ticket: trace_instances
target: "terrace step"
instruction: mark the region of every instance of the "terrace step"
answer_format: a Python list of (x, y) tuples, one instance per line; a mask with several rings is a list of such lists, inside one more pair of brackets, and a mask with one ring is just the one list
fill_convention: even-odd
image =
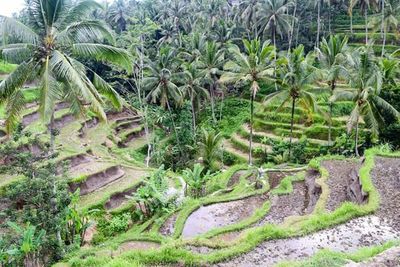
[[(231, 142), (233, 146), (234, 147), (247, 153), (248, 153), (250, 149), (249, 145), (250, 147), (249, 139), (246, 138), (238, 134), (234, 134), (231, 138)], [(253, 139), (253, 154), (257, 154), (255, 153), (260, 150), (265, 151), (266, 148), (268, 154), (272, 152), (272, 147), (268, 145), (256, 142)]]
[(223, 149), (230, 154), (234, 155), (235, 156), (240, 160), (244, 162), (246, 162), (248, 159), (248, 154), (236, 148), (232, 145), (229, 140), (224, 140), (223, 145)]

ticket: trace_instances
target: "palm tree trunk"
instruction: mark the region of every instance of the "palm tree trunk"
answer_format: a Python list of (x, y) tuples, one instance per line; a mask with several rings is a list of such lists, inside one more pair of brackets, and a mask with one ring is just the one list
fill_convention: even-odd
[(351, 13), (350, 15), (350, 31), (352, 35), (353, 33), (353, 18)]
[(193, 133), (195, 137), (196, 129), (196, 117), (195, 110), (194, 99), (193, 94), (192, 92), (191, 99), (191, 104), (192, 116), (193, 132)]
[(328, 18), (328, 26), (330, 36), (332, 34), (331, 19), (331, 7), (329, 2)]
[(355, 133), (355, 151), (356, 157), (357, 157), (361, 156), (359, 154), (358, 147), (359, 131), (359, 115), (357, 118)]
[(385, 4), (385, 0), (381, 0), (381, 9), (382, 13), (381, 24), (381, 36), (383, 39), (384, 35), (383, 37), (384, 33), (384, 20)]
[(297, 0), (295, 2), (295, 6), (293, 12), (293, 17), (292, 24), (290, 30), (289, 38), (288, 53), (290, 52), (293, 39), (294, 35), (295, 20), (297, 12)]
[(299, 34), (300, 28), (300, 23), (297, 23), (297, 27), (296, 38), (296, 48), (298, 45)]
[(53, 155), (55, 151), (55, 144), (54, 121), (54, 111), (53, 111), (50, 119), (50, 123), (48, 125), (48, 131), (50, 135), (50, 153)]
[[(275, 51), (274, 56), (274, 76), (276, 77), (276, 67), (277, 55), (276, 38), (276, 27), (275, 22), (272, 28), (272, 33), (273, 43)], [(277, 83), (276, 82), (276, 78), (274, 84), (275, 88), (275, 91), (278, 91)]]
[(249, 147), (249, 165), (252, 165), (252, 160), (253, 138), (253, 126), (254, 108), (254, 92), (251, 92), (251, 96), (250, 117), (250, 130)]
[(172, 115), (172, 111), (168, 100), (165, 102), (167, 103), (167, 107), (169, 112), (170, 118), (172, 122), (175, 134), (176, 139), (180, 150), (181, 150), (180, 141), (178, 135), (177, 129), (174, 119)]
[(292, 100), (291, 117), (291, 127), (290, 134), (289, 151), (289, 161), (291, 158), (291, 152), (292, 146), (293, 132), (294, 120), (295, 104), (296, 99), (293, 96)]
[[(330, 102), (329, 105), (329, 113), (330, 119), (328, 131), (328, 145), (331, 146), (332, 144), (332, 138), (331, 134), (332, 122), (333, 106), (333, 102)], [(331, 84), (331, 96), (332, 96), (336, 87), (336, 82), (334, 79)]]
[(215, 83), (213, 79), (213, 82), (211, 86), (210, 87), (210, 98), (211, 102), (212, 118), (214, 123), (216, 123), (217, 122), (215, 114), (215, 102), (214, 89), (214, 85)]
[(320, 0), (316, 0), (318, 1), (317, 4), (318, 13), (317, 18), (317, 32), (316, 45), (317, 49), (319, 47), (320, 31), (321, 24), (320, 23), (320, 17), (321, 9)]
[(222, 94), (222, 98), (220, 106), (220, 114), (219, 119), (221, 122), (222, 118), (222, 114), (224, 102), (224, 94)]
[(365, 35), (366, 33), (365, 39), (365, 43), (367, 46), (368, 42), (368, 9), (366, 8), (364, 12), (365, 22)]
[(386, 38), (386, 32), (385, 30), (383, 36), (382, 51), (381, 56), (383, 57), (385, 52)]

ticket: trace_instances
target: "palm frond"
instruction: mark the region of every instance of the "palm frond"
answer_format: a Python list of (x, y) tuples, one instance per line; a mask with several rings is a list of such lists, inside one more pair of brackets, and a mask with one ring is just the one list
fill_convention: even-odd
[(107, 45), (102, 44), (90, 43), (78, 43), (73, 45), (73, 50), (76, 55), (98, 60), (103, 61), (109, 62), (125, 69), (128, 73), (132, 73), (133, 69), (131, 58), (127, 51), (123, 49)]
[(122, 107), (124, 103), (123, 99), (120, 96), (112, 87), (110, 84), (103, 80), (100, 76), (93, 72), (93, 80), (92, 82), (95, 88), (103, 95), (108, 99), (110, 100), (114, 107), (120, 110)]
[(9, 35), (10, 35), (24, 43), (37, 44), (39, 41), (39, 36), (31, 29), (22, 23), (12, 18), (0, 15), (0, 37), (1, 35), (4, 39), (5, 38)]
[(19, 89), (14, 91), (10, 97), (8, 98), (6, 108), (6, 115), (7, 113), (5, 124), (6, 128), (6, 132), (9, 134), (12, 133), (20, 121), (21, 117), (21, 111), (23, 110), (25, 103), (24, 94), (23, 96), (22, 90)]
[(33, 66), (32, 62), (27, 62), (29, 63), (22, 62), (9, 76), (8, 74), (7, 78), (0, 83), (0, 103), (11, 96), (14, 92), (16, 89), (21, 88), (31, 74)]

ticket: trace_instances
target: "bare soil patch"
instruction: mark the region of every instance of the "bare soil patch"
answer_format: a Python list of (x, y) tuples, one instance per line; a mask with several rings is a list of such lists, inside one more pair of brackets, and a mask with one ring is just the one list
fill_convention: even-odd
[(188, 218), (185, 224), (182, 234), (183, 238), (191, 238), (207, 232), (213, 229), (233, 224), (243, 220), (244, 219), (251, 216), (255, 210), (261, 207), (268, 197), (265, 195), (257, 195), (245, 199), (228, 202), (213, 204), (201, 207), (192, 213)]
[(177, 212), (167, 218), (167, 219), (161, 227), (160, 229), (160, 233), (165, 236), (172, 236), (174, 232), (174, 229), (177, 218), (179, 213)]
[(60, 118), (54, 120), (54, 126), (56, 129), (60, 129), (67, 125), (68, 124), (76, 120), (76, 117), (74, 115), (70, 114), (66, 114)]
[(39, 112), (35, 111), (36, 112), (33, 112), (24, 116), (23, 115), (22, 121), (22, 125), (25, 127), (31, 124), (36, 121), (40, 118), (40, 116)]
[(265, 217), (256, 224), (259, 226), (264, 225), (268, 223), (279, 224), (283, 222), (286, 217), (297, 215), (304, 215), (308, 204), (306, 194), (307, 196), (307, 190), (305, 182), (294, 182), (293, 185), (293, 192), (289, 194), (285, 195), (271, 195), (271, 207), (269, 211)]
[(389, 220), (390, 224), (398, 231), (400, 232), (400, 159), (396, 158), (391, 158), (375, 157), (375, 166), (371, 174), (372, 180), (380, 195), (380, 206), (377, 212), (377, 215), (382, 218)]
[(228, 182), (227, 187), (232, 187), (239, 183), (241, 176), (242, 176), (247, 172), (244, 170), (240, 170), (236, 172), (231, 176), (231, 177)]
[(322, 162), (322, 166), (327, 169), (329, 173), (329, 177), (327, 182), (330, 191), (329, 196), (326, 207), (328, 211), (333, 211), (339, 207), (344, 202), (353, 200), (349, 193), (349, 186), (352, 182), (352, 176), (354, 176), (354, 172), (358, 173), (361, 166), (361, 163), (353, 161), (339, 160), (330, 160)]
[(80, 190), (80, 195), (85, 195), (95, 191), (103, 187), (108, 184), (113, 182), (119, 179), (124, 176), (125, 172), (118, 166), (113, 166), (101, 172), (94, 174), (90, 175), (84, 182), (70, 184), (70, 187), (71, 191), (75, 191), (79, 186)]
[(105, 204), (105, 208), (108, 210), (110, 210), (115, 209), (119, 207), (129, 199), (127, 197), (132, 195), (142, 184), (140, 184), (136, 186), (123, 192), (119, 192), (115, 194), (113, 194), (110, 198)]
[(296, 173), (289, 172), (273, 171), (269, 171), (271, 172), (267, 172), (268, 180), (269, 184), (271, 189), (276, 188), (286, 176), (289, 176), (294, 174)]
[(186, 246), (186, 248), (187, 249), (195, 253), (202, 254), (208, 254), (213, 252), (217, 250), (216, 249), (204, 246), (195, 246), (190, 245)]

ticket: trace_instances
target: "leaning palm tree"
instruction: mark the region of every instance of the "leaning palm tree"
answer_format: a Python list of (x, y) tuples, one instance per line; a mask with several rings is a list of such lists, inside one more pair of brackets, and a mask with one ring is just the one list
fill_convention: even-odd
[(352, 15), (352, 13), (355, 6), (359, 5), (360, 11), (364, 16), (365, 22), (365, 42), (367, 45), (368, 41), (368, 11), (372, 8), (376, 9), (379, 4), (378, 3), (379, 0), (349, 0), (349, 13), (351, 17)]
[(202, 101), (209, 98), (208, 90), (204, 87), (204, 83), (203, 79), (204, 75), (203, 72), (198, 69), (195, 63), (185, 63), (184, 66), (184, 70), (181, 74), (181, 83), (183, 84), (182, 89), (183, 94), (189, 98), (190, 100), (192, 112), (192, 118), (193, 132), (196, 132), (196, 112), (201, 106)]
[[(317, 48), (318, 58), (321, 64), (321, 70), (323, 71), (324, 77), (330, 87), (331, 97), (334, 93), (337, 85), (338, 80), (344, 77), (346, 77), (348, 72), (345, 66), (346, 60), (346, 54), (348, 38), (346, 37), (342, 39), (337, 35), (331, 35), (328, 41), (324, 37), (318, 50)], [(333, 103), (329, 101), (329, 117), (330, 115), (328, 134), (328, 142), (331, 146), (331, 137), (332, 117)]]
[(291, 158), (291, 150), (293, 135), (294, 115), (296, 104), (298, 103), (310, 113), (319, 111), (314, 95), (307, 90), (315, 80), (319, 78), (319, 72), (313, 65), (315, 56), (311, 53), (305, 56), (304, 51), (304, 47), (300, 45), (283, 58), (279, 59), (281, 65), (280, 68), (281, 75), (279, 76), (278, 81), (282, 89), (267, 96), (263, 105), (268, 105), (276, 101), (280, 101), (281, 103), (277, 110), (278, 111), (291, 101), (291, 124), (289, 148), (289, 158)]
[(275, 47), (271, 46), (269, 41), (265, 41), (262, 45), (259, 39), (256, 39), (251, 41), (243, 40), (245, 50), (243, 54), (237, 45), (234, 45), (228, 50), (232, 56), (232, 60), (226, 63), (224, 67), (225, 71), (220, 79), (221, 83), (234, 83), (241, 86), (245, 85), (250, 87), (250, 100), (251, 102), (250, 115), (249, 160), (249, 164), (252, 165), (252, 150), (253, 128), (254, 105), (254, 101), (257, 93), (260, 88), (260, 83), (269, 81), (272, 79), (273, 73), (272, 61), (275, 53)]
[(355, 153), (358, 158), (359, 154), (358, 145), (359, 135), (359, 126), (360, 120), (362, 117), (366, 125), (371, 131), (373, 135), (378, 136), (379, 128), (384, 122), (384, 118), (383, 114), (390, 114), (397, 118), (399, 117), (398, 111), (394, 107), (379, 96), (382, 88), (382, 74), (374, 57), (374, 53), (371, 47), (361, 47), (353, 53), (352, 57), (351, 66), (353, 70), (350, 77), (351, 85), (354, 90), (346, 91), (339, 91), (332, 97), (331, 101), (342, 100), (352, 101), (354, 103), (354, 107), (350, 115), (347, 125), (347, 129), (349, 133), (355, 128)]
[[(10, 74), (0, 85), (0, 103), (6, 103), (7, 109), (6, 127), (8, 132), (12, 132), (18, 122), (25, 103), (22, 87), (27, 80), (35, 80), (39, 83), (40, 99), (40, 105), (39, 110), (45, 123), (48, 123), (49, 132), (53, 133), (55, 105), (57, 101), (65, 101), (71, 103), (70, 110), (75, 114), (85, 114), (87, 106), (102, 119), (107, 119), (102, 107), (104, 102), (103, 95), (111, 100), (115, 107), (121, 108), (122, 100), (113, 88), (92, 70), (84, 65), (79, 59), (91, 59), (110, 62), (131, 71), (132, 67), (130, 57), (125, 50), (101, 43), (105, 38), (109, 43), (114, 44), (113, 35), (104, 22), (91, 19), (89, 15), (93, 10), (101, 7), (95, 0), (83, 0), (76, 3), (71, 1), (45, 0), (30, 0), (26, 10), (29, 17), (29, 24), (25, 25), (12, 18), (0, 16), (0, 36), (3, 36), (5, 45), (0, 48), (0, 52), (5, 59), (19, 64), (15, 71)], [(53, 151), (54, 141), (54, 134), (51, 134), (50, 142)]]

